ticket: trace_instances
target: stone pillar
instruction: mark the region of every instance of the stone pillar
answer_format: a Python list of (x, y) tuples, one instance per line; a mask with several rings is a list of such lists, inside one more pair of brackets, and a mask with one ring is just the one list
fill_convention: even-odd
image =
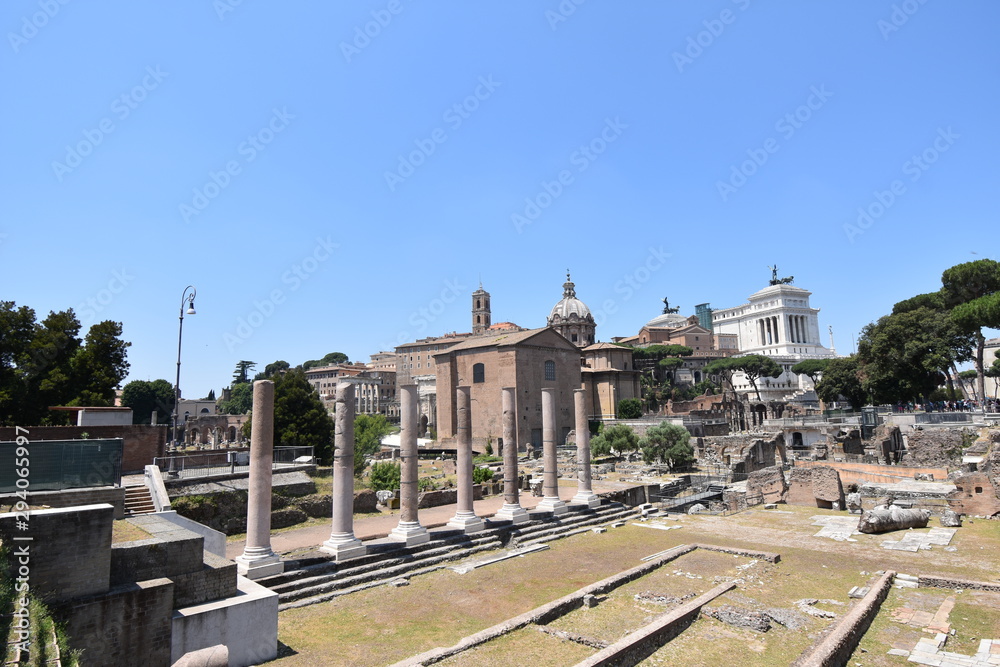
[(335, 447), (333, 469), (333, 511), (331, 536), (322, 546), (320, 550), (333, 555), (339, 561), (355, 558), (366, 554), (366, 549), (353, 534), (354, 473), (354, 434), (355, 388), (353, 384), (341, 382), (336, 385), (335, 404)]
[(457, 461), (456, 465), (457, 481), (457, 506), (456, 515), (447, 523), (449, 527), (460, 529), (467, 533), (473, 533), (483, 530), (485, 526), (483, 520), (475, 515), (473, 503), (473, 468), (471, 440), (471, 391), (469, 386), (459, 386), (456, 393), (457, 437)]
[(401, 478), (400, 489), (401, 513), (398, 525), (389, 535), (390, 539), (403, 542), (408, 546), (429, 542), (430, 537), (428, 531), (419, 523), (417, 506), (418, 502), (418, 459), (417, 436), (418, 421), (417, 410), (417, 385), (400, 386), (401, 418), (400, 453), (401, 463)]
[(529, 516), (526, 510), (519, 505), (518, 474), (518, 450), (516, 436), (516, 421), (515, 388), (502, 388), (502, 420), (504, 487), (504, 504), (494, 517), (501, 520), (509, 520), (516, 525), (529, 520)]
[(542, 391), (542, 427), (543, 449), (543, 498), (537, 507), (541, 510), (550, 511), (556, 515), (566, 512), (568, 508), (565, 502), (559, 499), (557, 459), (555, 437), (555, 388), (545, 387)]
[(251, 579), (257, 579), (283, 573), (284, 565), (278, 556), (271, 549), (270, 538), (273, 444), (274, 382), (267, 380), (254, 381), (252, 405), (253, 409), (248, 490), (247, 537), (243, 554), (235, 559), (238, 573)]
[(591, 455), (589, 425), (586, 410), (586, 398), (584, 389), (575, 389), (574, 394), (575, 426), (577, 453), (578, 475), (578, 491), (570, 502), (574, 505), (584, 505), (588, 507), (600, 507), (600, 500), (592, 491)]

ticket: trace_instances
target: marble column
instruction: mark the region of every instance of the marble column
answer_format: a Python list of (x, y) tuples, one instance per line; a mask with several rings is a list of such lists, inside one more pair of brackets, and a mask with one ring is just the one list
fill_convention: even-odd
[(514, 398), (515, 388), (502, 388), (502, 420), (504, 487), (504, 504), (495, 515), (495, 519), (508, 520), (515, 524), (523, 523), (529, 520), (529, 516), (526, 510), (519, 505), (518, 472), (518, 449), (516, 439), (516, 407)]
[(584, 505), (588, 507), (600, 507), (600, 500), (592, 491), (591, 457), (589, 425), (586, 410), (586, 390), (577, 388), (574, 392), (575, 426), (577, 453), (578, 475), (578, 491), (569, 503), (573, 505)]
[(248, 490), (247, 537), (243, 554), (235, 559), (238, 573), (251, 579), (257, 579), (283, 573), (284, 564), (271, 548), (270, 539), (273, 445), (274, 383), (268, 380), (254, 381), (252, 404), (252, 425)]
[(353, 533), (354, 473), (354, 437), (355, 385), (341, 381), (336, 387), (335, 400), (335, 446), (333, 470), (333, 511), (331, 537), (320, 546), (321, 551), (331, 554), (339, 561), (355, 558), (366, 554), (366, 549)]
[(417, 436), (418, 421), (417, 410), (417, 385), (400, 386), (401, 423), (400, 446), (401, 470), (400, 498), (401, 514), (397, 527), (390, 532), (389, 539), (402, 542), (409, 546), (420, 544), (430, 541), (429, 531), (419, 523), (417, 507), (418, 501), (418, 459)]
[(475, 515), (473, 503), (473, 468), (471, 440), (471, 391), (469, 386), (459, 386), (456, 393), (457, 437), (457, 460), (456, 464), (457, 482), (457, 507), (455, 516), (450, 519), (447, 526), (463, 530), (466, 534), (483, 530), (485, 526), (483, 520)]
[(543, 449), (543, 498), (536, 508), (550, 512), (557, 515), (568, 511), (566, 503), (559, 499), (557, 461), (555, 435), (555, 388), (546, 387), (542, 390), (542, 427)]

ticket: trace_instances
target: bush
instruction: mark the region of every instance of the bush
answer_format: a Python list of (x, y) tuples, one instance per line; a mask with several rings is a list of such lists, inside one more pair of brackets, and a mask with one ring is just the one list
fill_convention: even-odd
[(650, 463), (661, 461), (667, 464), (671, 470), (691, 463), (694, 459), (694, 451), (690, 443), (690, 435), (685, 427), (664, 422), (659, 425), (648, 429), (645, 437), (639, 442), (645, 462)]
[(369, 485), (371, 489), (376, 491), (385, 490), (391, 491), (400, 488), (401, 474), (401, 470), (400, 465), (388, 462), (377, 462), (372, 465), (370, 474)]
[(474, 467), (473, 472), (473, 480), (474, 484), (480, 484), (491, 481), (493, 478), (494, 474), (492, 469), (483, 467)]
[(427, 477), (423, 477), (418, 479), (418, 490), (422, 492), (425, 491), (431, 491), (437, 489), (437, 483), (431, 478)]
[(598, 456), (606, 455), (614, 451), (620, 454), (636, 451), (638, 444), (638, 439), (631, 427), (621, 424), (616, 424), (605, 429), (591, 440), (591, 450), (593, 455)]
[(618, 402), (617, 410), (619, 419), (637, 419), (642, 417), (642, 404), (641, 399), (633, 398), (623, 399)]

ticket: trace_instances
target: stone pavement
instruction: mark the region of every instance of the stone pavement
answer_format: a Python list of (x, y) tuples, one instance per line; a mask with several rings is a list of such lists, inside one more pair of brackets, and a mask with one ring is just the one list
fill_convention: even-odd
[(813, 536), (828, 538), (839, 541), (857, 542), (850, 536), (860, 534), (857, 530), (859, 519), (858, 515), (840, 516), (817, 515), (810, 517), (813, 526), (822, 526), (822, 529)]
[(916, 552), (921, 549), (929, 550), (932, 545), (948, 546), (957, 529), (935, 527), (926, 532), (920, 532), (911, 529), (899, 540), (887, 540), (882, 542), (881, 546), (886, 549)]
[[(1000, 639), (981, 639), (977, 652), (973, 657), (942, 650), (948, 635), (939, 632), (934, 639), (926, 638), (921, 638), (913, 650), (908, 653), (908, 662), (939, 667), (995, 667), (1000, 666)], [(908, 652), (894, 649), (890, 654), (895, 655), (904, 655)]]

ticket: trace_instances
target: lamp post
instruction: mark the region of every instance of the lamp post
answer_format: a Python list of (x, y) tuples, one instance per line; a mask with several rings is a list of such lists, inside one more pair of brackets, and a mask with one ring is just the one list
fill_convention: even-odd
[[(181, 361), (181, 349), (183, 322), (185, 311), (185, 302), (188, 306), (185, 314), (193, 315), (197, 313), (194, 308), (194, 300), (196, 296), (196, 288), (189, 285), (183, 291), (179, 314), (179, 326), (176, 377), (174, 390), (175, 396), (175, 403), (172, 418), (172, 448), (175, 456), (178, 448), (177, 435), (177, 428), (180, 394), (179, 384)], [(168, 472), (169, 477), (177, 477), (176, 462), (176, 457), (171, 455)]]

